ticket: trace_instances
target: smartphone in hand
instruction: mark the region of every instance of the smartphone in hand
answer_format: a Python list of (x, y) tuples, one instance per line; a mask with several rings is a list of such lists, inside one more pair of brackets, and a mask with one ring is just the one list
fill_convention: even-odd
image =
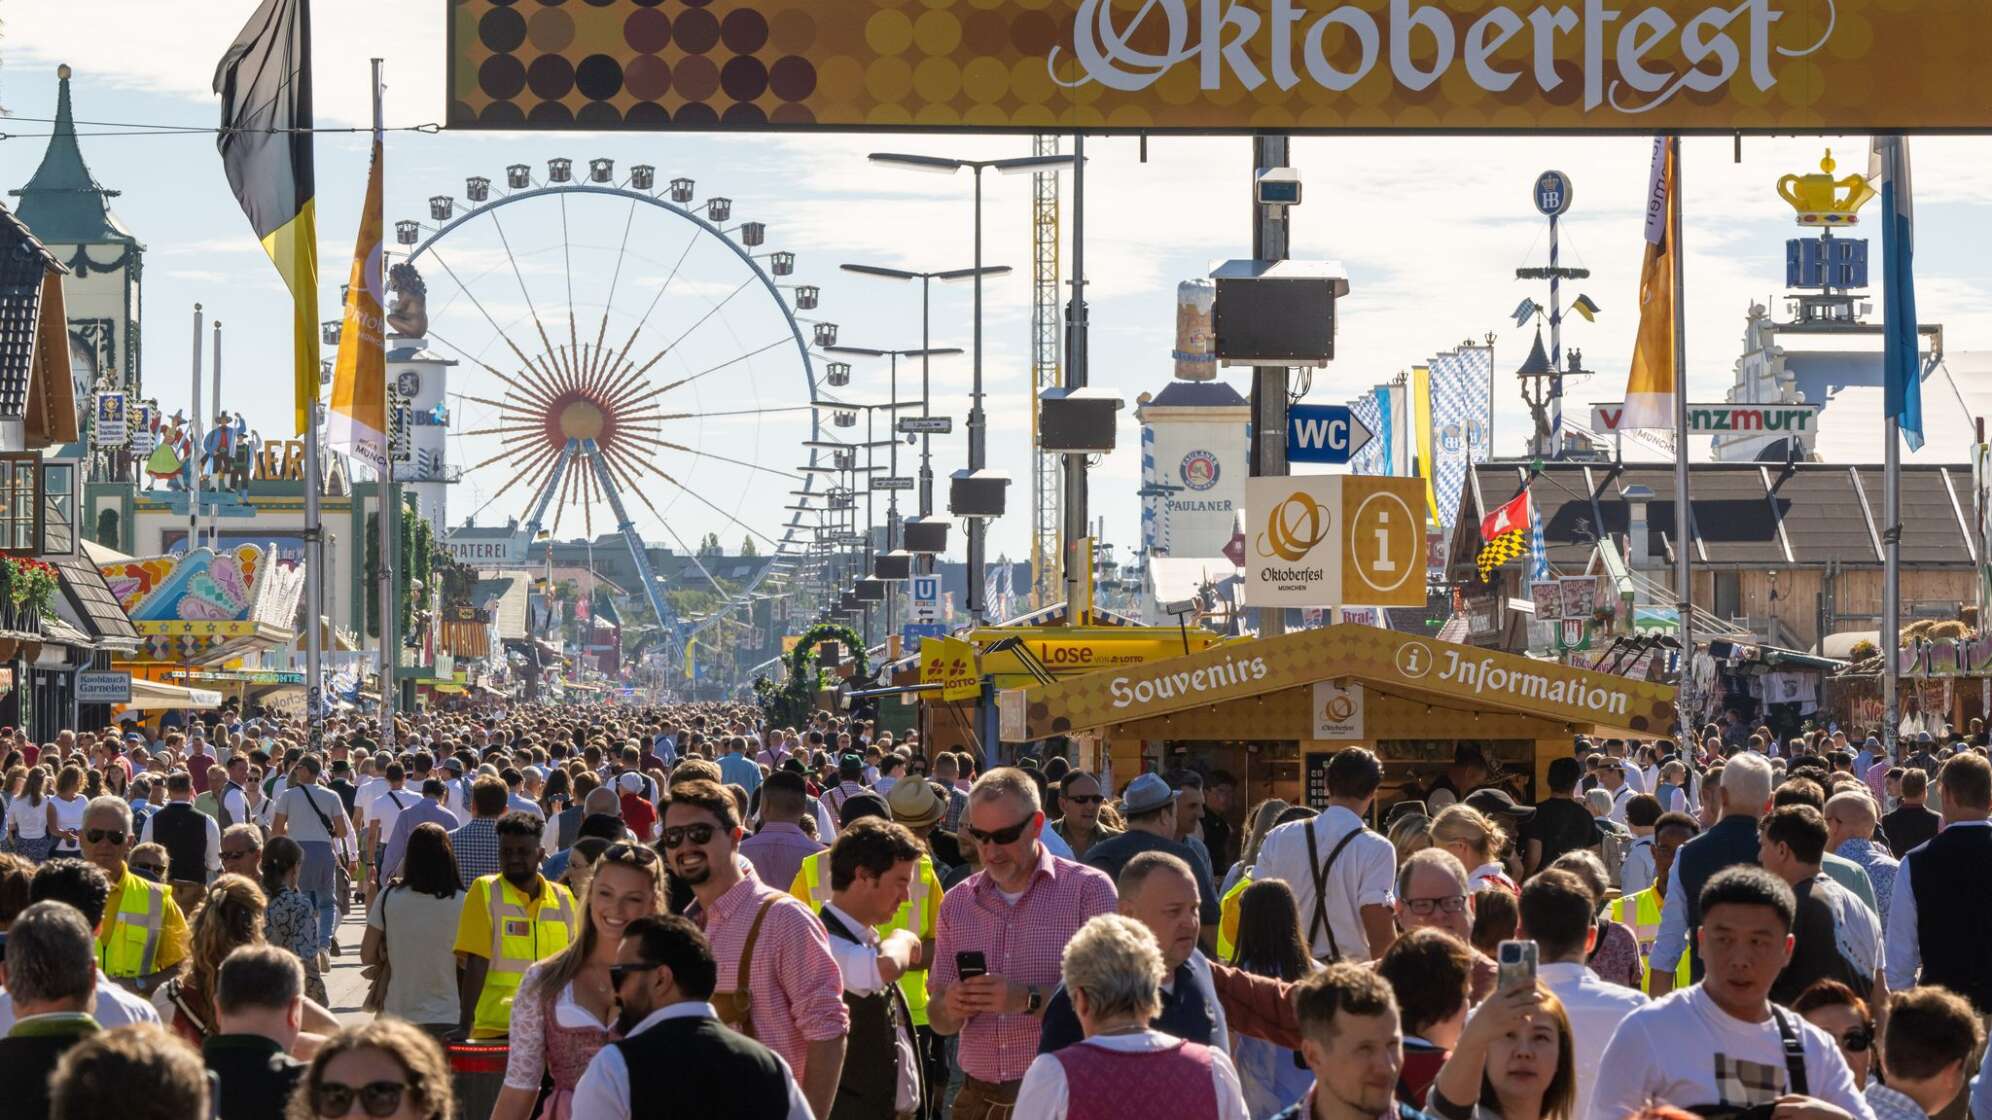
[(985, 953), (979, 950), (965, 950), (956, 952), (956, 963), (959, 980), (966, 980), (987, 975), (988, 971)]
[(1497, 990), (1504, 992), (1535, 986), (1537, 980), (1539, 953), (1537, 943), (1532, 940), (1503, 940), (1497, 948), (1497, 967), (1498, 973)]

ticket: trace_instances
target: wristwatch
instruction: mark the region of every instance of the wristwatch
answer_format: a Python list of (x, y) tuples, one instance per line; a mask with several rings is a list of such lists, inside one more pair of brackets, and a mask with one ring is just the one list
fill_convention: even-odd
[(1036, 986), (1027, 987), (1026, 1014), (1035, 1015), (1040, 1011), (1044, 1004), (1044, 997), (1040, 988)]

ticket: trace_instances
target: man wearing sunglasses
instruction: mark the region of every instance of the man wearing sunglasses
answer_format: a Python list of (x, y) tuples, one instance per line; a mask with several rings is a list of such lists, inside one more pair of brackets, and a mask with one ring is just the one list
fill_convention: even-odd
[(149, 881), (132, 872), (125, 861), (129, 851), (137, 842), (130, 807), (122, 798), (107, 796), (91, 800), (85, 809), (80, 838), (83, 858), (103, 870), (113, 886), (97, 941), (101, 968), (117, 983), (145, 997), (177, 972), (177, 965), (186, 958), (191, 937), (185, 918), (168, 885)]
[(752, 1117), (756, 1120), (808, 1120), (828, 1113), (813, 1112), (782, 1057), (755, 1039), (724, 1028), (711, 1001), (720, 970), (708, 942), (691, 921), (674, 915), (640, 917), (626, 926), (610, 976), (619, 1013), (616, 1032), (620, 1038), (599, 1050), (576, 1085), (570, 1115), (588, 1120), (627, 1120), (634, 1116)]
[(686, 914), (701, 925), (717, 962), (719, 988), (713, 998), (721, 1021), (769, 1046), (789, 1064), (815, 1116), (828, 1117), (841, 1072), (851, 1018), (842, 998), (843, 982), (822, 924), (804, 902), (760, 878), (737, 850), (742, 834), (736, 803), (720, 784), (701, 778), (673, 785), (658, 843), (674, 876), (690, 887), (696, 900)]
[(1092, 774), (1076, 769), (1067, 772), (1060, 781), (1058, 799), (1062, 817), (1051, 824), (1051, 830), (1070, 845), (1074, 858), (1083, 861), (1094, 844), (1119, 833), (1118, 829), (1108, 828), (1100, 823), (1100, 813), (1104, 798), (1099, 782)]
[[(1008, 1120), (1036, 1049), (1047, 999), (1060, 982), (1063, 947), (1090, 918), (1116, 909), (1114, 883), (1097, 869), (1053, 856), (1040, 839), (1044, 824), (1036, 782), (1019, 769), (1003, 767), (984, 772), (971, 789), (961, 835), (975, 845), (983, 869), (947, 893), (941, 905), (933, 964), (929, 974), (929, 1021), (937, 1035), (959, 1035), (958, 1059), (967, 1079), (953, 1106), (955, 1120)], [(981, 969), (980, 975), (963, 976), (962, 964)]]

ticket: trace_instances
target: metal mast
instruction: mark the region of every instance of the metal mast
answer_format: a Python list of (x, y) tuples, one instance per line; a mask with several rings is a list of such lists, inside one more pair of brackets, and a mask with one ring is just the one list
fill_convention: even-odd
[[(1054, 168), (1033, 175), (1033, 269), (1031, 446), (1038, 446), (1039, 398), (1044, 390), (1061, 386), (1060, 239), (1059, 183), (1058, 169)], [(1034, 451), (1032, 474), (1032, 604), (1041, 610), (1062, 595), (1061, 456)], [(1057, 134), (1037, 134), (1033, 140), (1033, 156), (1059, 155), (1060, 140)]]

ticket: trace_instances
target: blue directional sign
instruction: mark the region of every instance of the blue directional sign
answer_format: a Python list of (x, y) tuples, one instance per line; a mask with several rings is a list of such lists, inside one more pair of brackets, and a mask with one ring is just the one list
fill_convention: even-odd
[(1346, 405), (1296, 405), (1289, 407), (1286, 449), (1287, 461), (1346, 465), (1374, 436)]

